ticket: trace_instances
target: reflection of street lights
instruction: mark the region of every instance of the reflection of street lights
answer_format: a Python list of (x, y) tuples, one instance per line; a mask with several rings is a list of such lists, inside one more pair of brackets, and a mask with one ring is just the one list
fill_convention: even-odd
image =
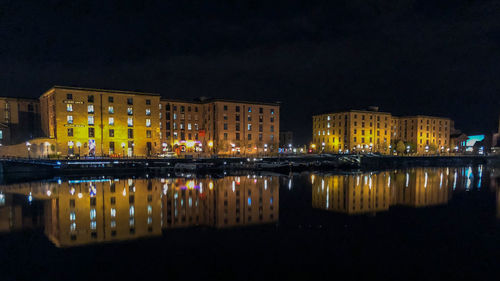
[(28, 142), (26, 142), (27, 149), (28, 153), (28, 157), (30, 160), (30, 150), (31, 144)]
[(126, 157), (125, 156), (124, 151), (125, 145), (126, 144), (122, 142), (121, 146), (122, 148), (122, 158)]
[(78, 158), (82, 157), (81, 156), (81, 142), (77, 142), (76, 145), (78, 149)]

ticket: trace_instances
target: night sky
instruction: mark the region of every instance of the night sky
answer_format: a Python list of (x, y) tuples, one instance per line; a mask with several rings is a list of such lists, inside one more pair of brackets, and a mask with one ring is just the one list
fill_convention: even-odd
[(294, 131), (297, 143), (311, 140), (312, 114), (327, 110), (362, 109), (373, 104), (396, 115), (426, 114), (451, 117), (456, 123), (456, 127), (467, 133), (486, 133), (496, 130), (500, 108), (500, 1), (444, 0), (423, 1), (411, 0), (352, 0), (334, 1), (255, 0), (141, 1), (134, 3), (124, 0), (106, 1), (28, 1), (0, 1), (0, 87), (2, 96), (37, 97), (53, 85), (60, 85), (156, 92), (166, 97), (191, 99), (199, 96), (282, 102), (281, 128)]

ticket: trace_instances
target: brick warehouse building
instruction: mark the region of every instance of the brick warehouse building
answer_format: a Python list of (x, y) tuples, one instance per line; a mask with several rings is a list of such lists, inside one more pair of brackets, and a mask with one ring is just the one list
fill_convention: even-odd
[(27, 136), (16, 135), (18, 141), (6, 143), (11, 145), (0, 147), (0, 156), (42, 157), (79, 155), (84, 156), (109, 156), (118, 157), (153, 156), (173, 152), (179, 155), (195, 154), (202, 155), (222, 154), (228, 155), (268, 154), (277, 152), (279, 139), (279, 123), (280, 103), (264, 103), (219, 99), (202, 99), (190, 101), (161, 98), (161, 94), (59, 86), (55, 86), (43, 93), (39, 100), (31, 100), (35, 112), (38, 117), (34, 131), (40, 133)]

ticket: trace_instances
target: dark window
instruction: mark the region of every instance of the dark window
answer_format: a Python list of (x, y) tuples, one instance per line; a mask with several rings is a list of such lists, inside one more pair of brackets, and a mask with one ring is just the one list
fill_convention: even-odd
[(262, 114), (263, 114), (263, 109), (261, 106), (259, 109), (259, 113)]
[(109, 98), (108, 96), (108, 101), (109, 103), (113, 103), (114, 101), (114, 99), (111, 95)]
[(67, 94), (67, 100), (72, 100), (73, 99), (72, 94)]
[(127, 98), (127, 104), (129, 105), (133, 105), (133, 98)]
[(111, 205), (115, 205), (116, 203), (116, 197), (111, 197), (110, 200)]
[(253, 139), (250, 137), (253, 135), (249, 134), (248, 135), (248, 140), (249, 140)]
[(146, 100), (146, 105), (150, 105), (151, 104), (151, 100), (147, 99)]
[(96, 198), (95, 197), (91, 197), (90, 200), (90, 206), (96, 206)]
[(170, 104), (167, 104), (166, 106), (166, 110), (169, 111), (170, 111)]
[(93, 103), (94, 101), (94, 95), (89, 95), (88, 97), (88, 101), (89, 103)]
[(95, 137), (95, 132), (94, 128), (88, 128), (88, 132), (89, 138), (91, 138)]
[(240, 112), (240, 106), (236, 106), (236, 112)]
[(147, 130), (146, 132), (146, 136), (147, 138), (151, 138), (151, 130)]
[(228, 110), (228, 106), (226, 105), (225, 104), (223, 108), (225, 112), (226, 111)]
[(133, 129), (128, 129), (128, 138), (134, 138)]
[(70, 205), (70, 207), (73, 208), (75, 207), (75, 199), (70, 199), (70, 203), (69, 201)]
[(73, 128), (68, 128), (67, 133), (68, 131), (68, 136), (71, 137), (73, 136)]
[(240, 133), (236, 133), (236, 140), (240, 140)]
[(114, 129), (109, 129), (109, 137), (114, 137)]
[(134, 202), (134, 195), (130, 195), (129, 198), (129, 204), (133, 204)]

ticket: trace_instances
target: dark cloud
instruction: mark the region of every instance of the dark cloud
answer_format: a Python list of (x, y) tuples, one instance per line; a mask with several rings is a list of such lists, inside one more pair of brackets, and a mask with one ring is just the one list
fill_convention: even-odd
[(346, 0), (342, 1), (203, 1), (117, 1), (104, 3), (89, 1), (4, 1), (0, 6), (0, 62), (1, 67), (0, 86), (5, 95), (36, 96), (54, 84), (161, 92), (164, 96), (183, 98), (203, 96), (282, 101), (282, 127), (295, 130), (301, 142), (307, 141), (311, 134), (311, 114), (322, 111), (378, 105), (384, 110), (399, 114), (432, 114), (452, 117), (465, 132), (488, 132), (496, 126), (500, 105), (500, 51), (500, 4), (495, 1)]

